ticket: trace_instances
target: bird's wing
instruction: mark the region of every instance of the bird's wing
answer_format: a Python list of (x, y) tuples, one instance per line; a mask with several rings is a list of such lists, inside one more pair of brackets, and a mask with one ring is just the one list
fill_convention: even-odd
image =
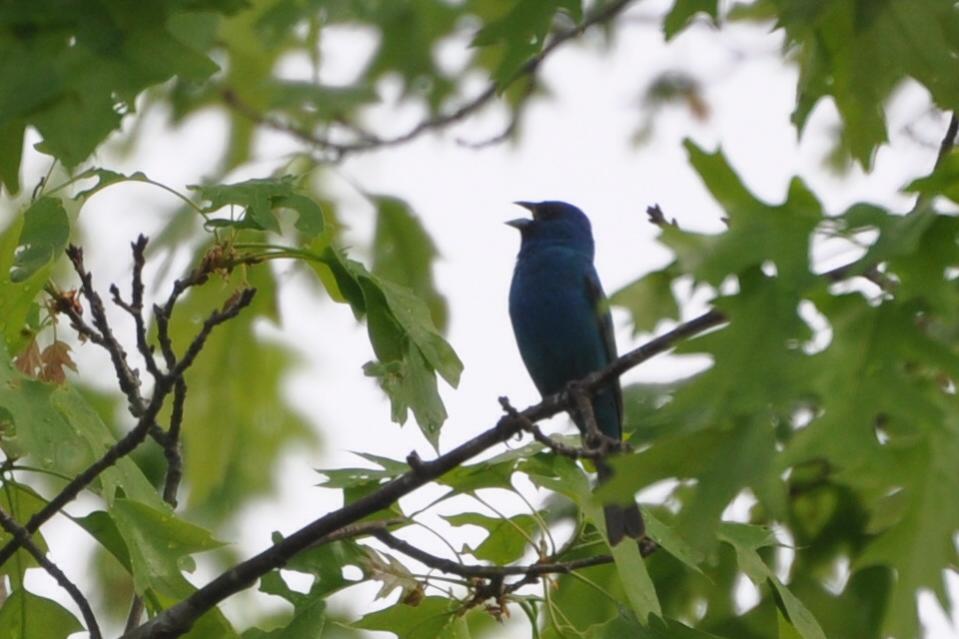
[[(596, 272), (594, 268), (590, 268), (586, 275), (586, 290), (589, 301), (596, 314), (596, 318), (607, 356), (607, 364), (617, 359), (617, 351), (611, 314), (608, 308), (605, 294)], [(623, 415), (623, 403), (621, 387), (618, 378), (611, 386), (615, 399), (615, 401), (621, 424)]]

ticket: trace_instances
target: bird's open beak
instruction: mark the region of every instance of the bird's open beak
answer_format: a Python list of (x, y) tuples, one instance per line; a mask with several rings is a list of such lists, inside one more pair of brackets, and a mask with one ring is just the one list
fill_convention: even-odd
[(518, 206), (522, 207), (526, 209), (535, 215), (537, 207), (537, 203), (525, 201), (517, 201), (513, 203)]
[[(534, 221), (527, 218), (518, 218), (506, 222), (506, 224), (515, 228), (521, 231)], [(519, 201), (513, 203), (528, 210), (532, 213), (534, 220), (536, 217), (536, 212), (537, 206), (535, 202)]]

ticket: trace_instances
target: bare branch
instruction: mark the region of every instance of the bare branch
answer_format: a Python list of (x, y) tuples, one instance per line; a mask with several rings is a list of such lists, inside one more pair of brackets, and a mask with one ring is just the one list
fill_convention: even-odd
[(430, 554), (394, 536), (384, 526), (368, 532), (386, 545), (434, 569), (464, 577), (502, 577), (514, 575), (531, 576), (536, 577), (547, 574), (566, 574), (578, 569), (614, 562), (611, 555), (601, 555), (565, 561), (557, 561), (554, 557), (549, 560), (528, 565), (514, 566), (499, 566), (469, 565)]
[[(77, 310), (58, 298), (57, 309), (68, 314), (79, 334), (90, 337), (109, 352), (121, 387), (128, 398), (130, 411), (138, 420), (135, 426), (97, 460), (67, 483), (67, 485), (30, 519), (23, 528), (28, 538), (88, 486), (105, 470), (139, 446), (156, 426), (156, 419), (167, 397), (175, 388), (202, 349), (209, 334), (217, 326), (234, 317), (249, 304), (255, 293), (255, 289), (246, 289), (237, 293), (227, 301), (222, 310), (214, 311), (206, 320), (181, 361), (174, 361), (172, 370), (156, 379), (151, 400), (145, 406), (139, 394), (139, 380), (128, 366), (126, 353), (113, 336), (100, 297), (92, 288), (92, 276), (84, 269), (81, 249), (71, 245), (66, 251), (83, 283), (83, 293), (91, 307), (95, 328), (87, 326)], [(189, 287), (207, 280), (208, 272), (198, 269), (188, 278), (177, 282), (163, 310), (167, 319), (179, 296)], [(0, 549), (0, 565), (6, 562), (21, 545), (21, 540), (15, 536)], [(182, 402), (185, 398), (185, 387), (180, 395), (180, 404), (175, 424), (182, 420)], [(163, 445), (179, 445), (164, 434)], [(169, 490), (175, 493), (175, 484)]]
[[(230, 88), (222, 90), (221, 96), (226, 104), (257, 124), (288, 134), (314, 147), (331, 152), (335, 162), (350, 154), (397, 146), (408, 142), (427, 132), (439, 130), (462, 120), (479, 110), (519, 79), (534, 75), (543, 61), (562, 45), (580, 36), (591, 27), (608, 23), (621, 13), (634, 0), (617, 0), (601, 6), (585, 18), (580, 24), (556, 34), (539, 53), (528, 60), (512, 77), (502, 84), (491, 82), (483, 91), (454, 110), (424, 120), (404, 133), (391, 137), (381, 137), (366, 132), (353, 141), (341, 143), (276, 119), (261, 113), (245, 102)], [(516, 126), (514, 121), (507, 128), (507, 134)]]
[(45, 555), (30, 538), (30, 533), (0, 508), (0, 526), (17, 541), (58, 584), (69, 594), (80, 610), (85, 622), (91, 639), (102, 639), (102, 635), (96, 618), (88, 601), (76, 585), (49, 559)]
[[(107, 320), (104, 306), (102, 300), (93, 287), (91, 274), (85, 270), (82, 249), (72, 244), (65, 250), (82, 282), (81, 292), (86, 299), (90, 308), (94, 326), (98, 334), (99, 339), (90, 338), (96, 343), (104, 347), (108, 352), (112, 361), (121, 391), (126, 395), (131, 413), (137, 418), (145, 412), (145, 404), (140, 392), (140, 380), (137, 372), (129, 367), (126, 352), (113, 335)], [(71, 315), (71, 321), (76, 319)]]

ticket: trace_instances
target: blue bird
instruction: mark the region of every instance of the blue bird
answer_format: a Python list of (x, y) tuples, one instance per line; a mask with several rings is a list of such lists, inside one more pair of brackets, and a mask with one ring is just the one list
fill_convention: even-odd
[[(521, 232), (521, 245), (514, 271), (509, 296), (509, 310), (515, 336), (522, 359), (536, 387), (544, 397), (563, 391), (568, 384), (604, 367), (617, 357), (611, 317), (604, 304), (605, 296), (593, 263), (595, 249), (589, 220), (579, 208), (563, 202), (547, 201), (538, 203), (515, 202), (532, 213), (532, 219), (522, 218), (506, 222)], [(615, 440), (622, 440), (622, 394), (619, 381), (615, 380), (594, 395), (592, 405), (597, 427), (603, 435)], [(616, 545), (625, 536), (640, 538), (644, 533), (644, 525), (637, 505), (631, 500), (625, 504), (608, 504), (604, 506), (607, 535), (611, 545)], [(597, 465), (600, 483), (612, 475), (609, 467), (600, 461)], [(583, 416), (572, 410), (570, 414), (583, 436), (586, 432)]]

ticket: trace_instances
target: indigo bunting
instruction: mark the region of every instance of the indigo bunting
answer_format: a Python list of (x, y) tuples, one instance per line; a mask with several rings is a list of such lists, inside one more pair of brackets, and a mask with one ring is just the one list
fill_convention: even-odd
[[(579, 208), (563, 202), (547, 201), (538, 203), (516, 202), (532, 213), (532, 219), (522, 218), (506, 222), (521, 232), (521, 245), (513, 275), (509, 296), (509, 310), (515, 336), (522, 359), (536, 387), (544, 397), (563, 391), (568, 384), (604, 367), (617, 357), (611, 317), (604, 304), (605, 296), (593, 263), (594, 243), (589, 220)], [(614, 440), (622, 440), (622, 393), (618, 379), (597, 390), (591, 401), (596, 424), (602, 434)], [(610, 544), (615, 545), (625, 536), (640, 538), (645, 533), (642, 518), (635, 501), (629, 503), (604, 505), (605, 523)], [(582, 434), (586, 434), (585, 418), (574, 409), (569, 413)], [(611, 475), (611, 469), (601, 460), (596, 462), (600, 483)]]

